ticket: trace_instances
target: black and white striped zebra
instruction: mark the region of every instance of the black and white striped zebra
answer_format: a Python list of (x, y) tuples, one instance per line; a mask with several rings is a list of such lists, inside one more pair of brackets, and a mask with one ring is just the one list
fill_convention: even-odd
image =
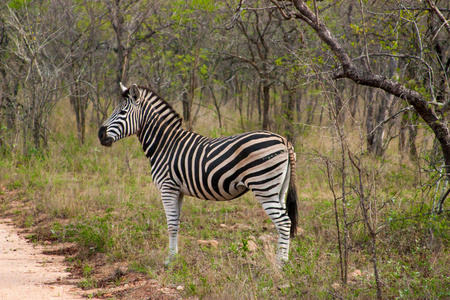
[(169, 255), (166, 263), (171, 262), (177, 252), (177, 237), (183, 196), (187, 195), (208, 200), (230, 200), (238, 197), (251, 190), (273, 222), (279, 235), (278, 242), (277, 261), (279, 265), (288, 259), (290, 237), (293, 237), (297, 226), (297, 194), (295, 186), (295, 155), (292, 145), (282, 136), (266, 131), (257, 131), (219, 138), (208, 138), (181, 128), (181, 118), (168, 103), (150, 89), (134, 85), (128, 89), (121, 85), (123, 101), (118, 105), (109, 118), (101, 127), (98, 133), (101, 144), (105, 146), (111, 146), (113, 142), (125, 137), (136, 134), (151, 165), (152, 180), (160, 191), (167, 220), (169, 235)]

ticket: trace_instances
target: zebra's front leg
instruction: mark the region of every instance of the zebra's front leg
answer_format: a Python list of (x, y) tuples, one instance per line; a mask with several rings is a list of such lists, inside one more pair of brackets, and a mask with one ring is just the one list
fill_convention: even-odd
[(179, 224), (183, 195), (180, 191), (175, 191), (171, 189), (167, 191), (163, 190), (161, 194), (167, 222), (169, 238), (169, 252), (168, 256), (165, 261), (166, 266), (173, 262), (178, 252), (178, 236)]

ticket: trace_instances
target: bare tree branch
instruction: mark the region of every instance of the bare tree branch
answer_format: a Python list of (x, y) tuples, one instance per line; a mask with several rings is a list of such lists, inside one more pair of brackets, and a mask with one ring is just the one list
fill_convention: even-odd
[(449, 34), (450, 34), (450, 21), (445, 19), (445, 18), (439, 9), (432, 0), (427, 0), (427, 2), (430, 7), (436, 14), (440, 20), (442, 22), (444, 27), (445, 27)]

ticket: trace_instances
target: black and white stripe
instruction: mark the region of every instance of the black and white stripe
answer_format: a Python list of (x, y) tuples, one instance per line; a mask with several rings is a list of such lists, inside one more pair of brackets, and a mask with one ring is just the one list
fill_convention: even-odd
[(137, 134), (145, 154), (150, 159), (152, 177), (155, 184), (161, 192), (162, 200), (166, 214), (169, 232), (169, 263), (177, 252), (177, 236), (183, 196), (188, 195), (201, 199), (222, 201), (237, 198), (250, 190), (274, 223), (279, 234), (277, 259), (280, 264), (288, 259), (289, 245), (289, 238), (293, 236), (297, 225), (297, 196), (295, 186), (295, 155), (292, 145), (282, 136), (266, 131), (257, 131), (219, 138), (208, 138), (181, 128), (181, 119), (169, 104), (149, 89), (134, 85), (128, 89), (124, 88), (123, 101), (99, 130), (99, 138), (102, 145), (111, 146), (113, 142), (130, 135)]

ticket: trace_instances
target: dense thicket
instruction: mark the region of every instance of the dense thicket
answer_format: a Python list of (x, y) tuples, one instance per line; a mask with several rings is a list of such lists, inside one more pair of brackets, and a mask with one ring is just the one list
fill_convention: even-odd
[[(47, 1), (9, 0), (0, 6), (0, 53), (2, 145), (9, 148), (19, 135), (24, 150), (45, 148), (49, 132), (47, 126), (55, 102), (68, 98), (76, 117), (79, 140), (83, 144), (86, 122), (101, 123), (110, 108), (119, 98), (119, 82), (148, 85), (171, 101), (181, 101), (186, 127), (195, 128), (195, 116), (199, 106), (210, 105), (219, 117), (219, 125), (224, 126), (220, 109), (222, 104), (233, 101), (240, 113), (242, 130), (248, 130), (248, 121), (259, 124), (260, 128), (287, 132), (293, 139), (299, 128), (295, 124), (313, 124), (317, 115), (324, 121), (324, 106), (329, 106), (322, 93), (329, 93), (342, 122), (349, 113), (364, 123), (367, 131), (367, 149), (377, 155), (383, 154), (391, 137), (399, 135), (400, 148), (415, 155), (415, 139), (418, 123), (424, 120), (444, 147), (444, 157), (448, 156), (448, 135), (445, 116), (448, 105), (448, 77), (450, 65), (448, 16), (449, 4), (445, 1), (405, 1), (382, 3), (362, 1), (329, 1), (313, 2), (253, 1), (249, 2), (209, 1)], [(403, 109), (397, 122), (382, 122)], [(351, 111), (341, 110), (344, 102), (351, 102)], [(94, 115), (88, 120), (86, 113), (89, 106), (93, 107)], [(352, 79), (355, 83), (338, 79), (345, 77)]]

